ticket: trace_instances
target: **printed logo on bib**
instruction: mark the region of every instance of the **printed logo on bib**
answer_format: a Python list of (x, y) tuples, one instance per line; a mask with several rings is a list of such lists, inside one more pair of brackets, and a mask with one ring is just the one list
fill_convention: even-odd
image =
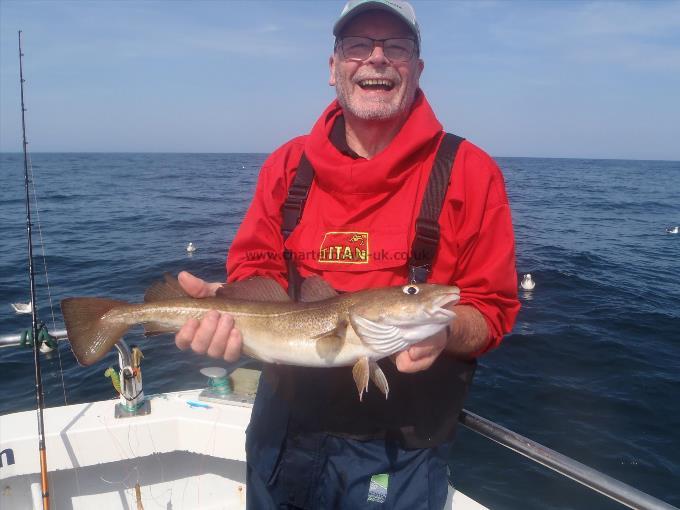
[(369, 261), (369, 241), (367, 232), (328, 232), (324, 235), (319, 252), (319, 262), (328, 263), (361, 264), (367, 264)]

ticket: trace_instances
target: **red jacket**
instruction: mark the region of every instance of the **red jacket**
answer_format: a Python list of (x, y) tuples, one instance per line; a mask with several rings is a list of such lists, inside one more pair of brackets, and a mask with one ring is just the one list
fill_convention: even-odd
[[(252, 203), (230, 248), (227, 263), (228, 281), (242, 280), (257, 275), (271, 277), (287, 288), (286, 263), (283, 257), (284, 246), (281, 231), (281, 209), (303, 150), (316, 172), (301, 221), (286, 242), (297, 263), (301, 276), (321, 275), (337, 290), (348, 291), (407, 283), (407, 263), (421, 201), (443, 129), (421, 91), (407, 121), (387, 148), (372, 159), (354, 158), (339, 151), (328, 138), (335, 119), (343, 113), (336, 100), (327, 108), (308, 135), (293, 139), (271, 154), (262, 167)], [(519, 309), (512, 223), (502, 174), (493, 160), (478, 147), (464, 140), (459, 149), (440, 218), (441, 238), (429, 282), (456, 285), (462, 290), (460, 304), (475, 306), (487, 320), (491, 341), (485, 351), (499, 344), (503, 335), (511, 329)]]

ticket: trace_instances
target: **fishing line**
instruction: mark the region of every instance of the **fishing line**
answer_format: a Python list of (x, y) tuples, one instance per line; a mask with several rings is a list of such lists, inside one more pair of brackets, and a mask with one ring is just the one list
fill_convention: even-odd
[[(34, 209), (36, 216), (36, 225), (38, 230), (40, 242), (41, 254), (42, 258), (50, 311), (52, 320), (52, 328), (56, 331), (56, 322), (47, 266), (45, 245), (42, 233), (38, 200), (35, 183), (35, 176), (33, 172), (31, 155), (27, 151), (28, 165), (28, 170), (30, 178), (30, 182), (33, 195)], [(57, 342), (57, 347), (56, 347), (59, 364), (59, 369), (63, 394), (64, 400), (64, 404), (68, 406), (67, 396), (64, 377), (63, 364), (61, 355), (61, 351)]]
[[(186, 492), (188, 491), (190, 482), (194, 481), (196, 485), (195, 487), (196, 493), (196, 500), (200, 509), (200, 487), (204, 471), (205, 465), (208, 455), (198, 454), (201, 458), (195, 461), (195, 465), (199, 468), (197, 472), (198, 476), (194, 478), (188, 477), (185, 482), (181, 497), (183, 506), (186, 496)], [(212, 439), (213, 447), (210, 451), (214, 455), (217, 424), (221, 415), (221, 409), (218, 408), (216, 416), (213, 422), (213, 427), (212, 434), (207, 439), (206, 445), (207, 447)], [(203, 450), (207, 452), (207, 448)]]
[[(143, 505), (141, 499), (141, 485), (139, 480), (140, 476), (138, 466), (134, 466), (123, 479), (118, 481), (106, 480), (103, 476), (99, 476), (100, 481), (112, 486), (124, 486), (124, 492), (130, 491), (130, 500), (136, 503), (136, 508), (139, 510), (143, 510)], [(136, 483), (132, 486), (128, 485), (128, 481), (131, 477), (133, 471), (137, 471)], [(158, 503), (158, 501), (151, 495), (152, 499)], [(138, 488), (139, 490), (139, 498), (137, 492)]]
[[(105, 428), (113, 443), (118, 451), (119, 459), (121, 461), (130, 461), (139, 458), (139, 456), (136, 452), (137, 447), (141, 441), (138, 434), (134, 434), (135, 443), (138, 445), (133, 447), (133, 432), (132, 425), (128, 426), (126, 435), (129, 449), (129, 451), (125, 451), (125, 448), (108, 426), (107, 422), (100, 417), (100, 422)], [(157, 454), (157, 450), (153, 441), (150, 427), (147, 425), (153, 449), (153, 454)], [(139, 480), (139, 466), (135, 463), (132, 469), (137, 471)], [(129, 475), (123, 479), (123, 481), (127, 480)], [(102, 478), (102, 480), (108, 483), (108, 481)]]
[(139, 479), (139, 471), (136, 465), (131, 469), (129, 470), (126, 476), (118, 481), (114, 481), (105, 479), (101, 474), (98, 478), (105, 483), (111, 485), (123, 485), (127, 489), (131, 488), (127, 482), (130, 478), (134, 470), (137, 472), (137, 479)]
[[(161, 455), (158, 450), (154, 442), (150, 424), (147, 422), (147, 427), (149, 430), (149, 437), (152, 447), (152, 449), (156, 463), (160, 468), (161, 477), (160, 478), (161, 484), (165, 484), (165, 480), (164, 463), (160, 459)], [(168, 503), (164, 500), (159, 501), (159, 500), (153, 493), (151, 486), (146, 486), (152, 499), (154, 500), (159, 508), (163, 506), (163, 503)], [(172, 501), (173, 487), (172, 485), (162, 491), (169, 493), (169, 501)]]
[(126, 454), (124, 449), (116, 437), (111, 431), (108, 426), (105, 420), (100, 416), (99, 419), (100, 422), (104, 427), (107, 431), (108, 434), (111, 438), (118, 451), (119, 456), (119, 460), (123, 461), (124, 460), (130, 460)]
[[(32, 334), (34, 345), (34, 361), (36, 372), (36, 384), (38, 396), (38, 423), (39, 447), (41, 470), (41, 481), (42, 503), (44, 509), (49, 509), (51, 501), (49, 491), (51, 485), (54, 493), (55, 486), (52, 474), (47, 467), (45, 443), (43, 409), (44, 399), (40, 361), (40, 340), (37, 327), (37, 313), (38, 307), (35, 295), (35, 275), (33, 263), (32, 229), (33, 223), (30, 214), (32, 208), (35, 212), (40, 241), (46, 285), (47, 289), (53, 329), (56, 329), (56, 323), (47, 268), (44, 238), (43, 239), (33, 168), (26, 138), (26, 126), (24, 98), (24, 84), (26, 80), (23, 77), (23, 51), (21, 45), (21, 31), (19, 31), (19, 47), (22, 123), (23, 145), (25, 176), (27, 219), (29, 250), (29, 272), (31, 292), (32, 324)], [(58, 343), (56, 347), (59, 363), (59, 370), (65, 405), (67, 401), (61, 353)], [(77, 489), (80, 495), (79, 487), (78, 468), (75, 466), (74, 473)], [(33, 198), (33, 205), (29, 199), (29, 187), (32, 192)]]
[[(128, 426), (126, 433), (128, 448), (127, 452), (123, 445), (109, 427), (107, 421), (100, 417), (100, 422), (104, 427), (118, 453), (119, 461), (124, 463), (140, 458), (136, 451), (142, 441), (141, 436), (136, 429), (133, 434), (132, 424)], [(107, 480), (100, 476), (99, 478), (104, 482), (112, 485), (117, 483), (124, 485), (126, 489), (132, 490), (132, 501), (136, 501), (136, 487), (130, 487), (127, 483), (133, 471), (137, 473), (136, 483), (141, 485), (140, 478), (141, 474), (139, 464), (134, 463), (132, 468), (128, 470), (128, 474), (121, 480), (117, 482)], [(159, 453), (154, 441), (151, 426), (147, 423), (146, 427), (147, 431), (147, 437), (142, 440), (149, 440), (152, 446), (152, 454), (157, 457), (156, 462), (160, 465), (162, 482), (165, 483), (165, 478), (163, 464), (158, 457)], [(151, 487), (145, 486), (148, 490), (149, 495), (156, 503), (160, 503), (158, 497), (153, 494)], [(170, 499), (172, 496), (172, 488), (163, 490), (170, 492)], [(166, 500), (160, 500), (161, 503)]]
[[(125, 452), (124, 448), (109, 428), (105, 420), (100, 417), (100, 421), (106, 430), (112, 441), (118, 451), (119, 459), (121, 461), (130, 461), (132, 457), (138, 458), (131, 443), (130, 435), (132, 426), (128, 426), (127, 434), (128, 444), (130, 450), (129, 455)], [(127, 482), (130, 478), (133, 472), (137, 473), (136, 482), (138, 485), (140, 477), (139, 467), (136, 463), (127, 471), (127, 475), (119, 481), (111, 481), (106, 479), (102, 476), (99, 477), (100, 480), (110, 485), (123, 485), (126, 490), (132, 490), (132, 495), (131, 500), (136, 501), (136, 492), (135, 487), (130, 487)]]
[[(198, 479), (196, 483), (196, 493), (197, 503), (200, 508), (200, 499), (202, 479), (205, 474), (205, 465), (209, 457), (216, 458), (215, 453), (215, 449), (217, 433), (217, 425), (220, 421), (222, 410), (219, 406), (215, 406), (216, 416), (212, 425), (212, 433), (207, 437), (205, 451), (209, 451), (211, 455), (202, 455), (198, 462), (199, 464)], [(208, 448), (211, 442), (212, 446)], [(185, 493), (187, 489), (185, 485)]]

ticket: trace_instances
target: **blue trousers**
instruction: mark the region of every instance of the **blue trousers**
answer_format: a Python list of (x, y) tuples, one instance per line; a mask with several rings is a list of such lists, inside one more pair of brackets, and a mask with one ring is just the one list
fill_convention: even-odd
[(290, 510), (294, 509), (317, 510), (441, 510), (445, 504), (448, 488), (448, 461), (451, 442), (429, 449), (403, 449), (396, 442), (381, 440), (362, 441), (318, 432), (304, 433), (288, 430), (287, 405), (282, 399), (276, 398), (262, 377), (246, 439), (247, 465), (247, 510)]

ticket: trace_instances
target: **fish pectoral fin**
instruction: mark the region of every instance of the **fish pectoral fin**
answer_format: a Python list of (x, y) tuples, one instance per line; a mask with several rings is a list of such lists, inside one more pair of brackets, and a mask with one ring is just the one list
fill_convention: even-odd
[(316, 341), (316, 348), (317, 352), (321, 358), (329, 362), (330, 362), (335, 358), (342, 348), (345, 342), (345, 338), (347, 327), (347, 323), (343, 321), (334, 329), (323, 333), (314, 337)]
[(404, 338), (399, 328), (393, 325), (383, 324), (370, 320), (356, 314), (350, 313), (350, 321), (353, 328), (362, 341), (373, 350), (378, 353), (388, 355), (402, 350), (406, 348), (410, 345)]
[(389, 386), (385, 375), (378, 364), (374, 361), (369, 361), (369, 370), (370, 378), (373, 382), (384, 395), (386, 399), (388, 398)]
[(367, 357), (362, 357), (357, 361), (352, 370), (353, 377), (359, 394), (360, 401), (362, 401), (364, 391), (368, 391), (368, 387), (370, 368), (370, 363)]

